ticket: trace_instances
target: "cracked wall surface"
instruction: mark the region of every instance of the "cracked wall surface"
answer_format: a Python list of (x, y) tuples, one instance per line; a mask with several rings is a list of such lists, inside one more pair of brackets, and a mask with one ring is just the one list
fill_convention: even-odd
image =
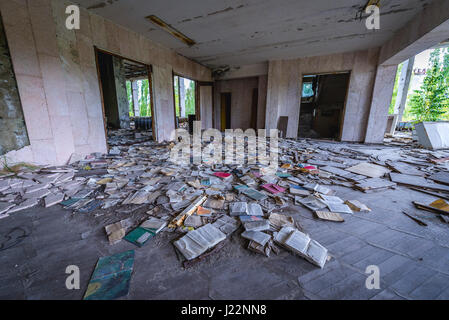
[(1, 16), (0, 17), (0, 102), (0, 156), (10, 151), (22, 148), (29, 145), (29, 141), (23, 114), (22, 108), (12, 64), (9, 50)]
[[(205, 1), (176, 1), (176, 10), (166, 10), (170, 3), (165, 0), (104, 1), (100, 0), (73, 0), (77, 3), (95, 13), (105, 17), (144, 35), (155, 41), (173, 49), (184, 56), (214, 68), (224, 65), (240, 66), (275, 60), (284, 60), (312, 56), (319, 56), (344, 52), (365, 50), (380, 46), (393, 36), (395, 32), (422, 10), (431, 4), (435, 0), (381, 0), (381, 29), (374, 32), (366, 28), (365, 20), (368, 15), (362, 12), (368, 0), (349, 0), (331, 1), (327, 0), (305, 1), (280, 0), (274, 1), (249, 0)], [(195, 41), (196, 45), (189, 47), (145, 19), (149, 14), (156, 15), (170, 25)], [(122, 14), (128, 9), (127, 14)]]

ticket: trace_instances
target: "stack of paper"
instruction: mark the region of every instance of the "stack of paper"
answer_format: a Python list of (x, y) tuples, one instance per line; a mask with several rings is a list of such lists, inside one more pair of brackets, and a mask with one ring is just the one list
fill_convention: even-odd
[(237, 216), (248, 215), (248, 204), (245, 202), (235, 202), (230, 204), (230, 215), (233, 216)]
[(270, 228), (270, 224), (268, 220), (264, 219), (261, 219), (257, 221), (248, 221), (243, 223), (243, 225), (246, 231), (262, 231), (269, 230)]
[(162, 220), (154, 217), (151, 217), (151, 218), (143, 222), (140, 226), (141, 227), (149, 230), (157, 234), (158, 233), (167, 225), (167, 221)]
[(231, 234), (236, 230), (237, 230), (240, 225), (239, 221), (238, 221), (234, 218), (230, 217), (227, 215), (221, 215), (212, 225), (227, 235), (227, 236)]
[(316, 197), (312, 195), (305, 198), (301, 198), (297, 196), (295, 196), (295, 203), (300, 203), (311, 210), (314, 211), (320, 210), (326, 207), (327, 205), (322, 201), (316, 198)]
[(348, 207), (341, 198), (334, 196), (332, 196), (320, 195), (324, 202), (328, 207), (331, 212), (340, 213), (347, 213), (352, 214), (352, 210)]
[(211, 224), (207, 224), (193, 231), (188, 232), (185, 236), (178, 240), (174, 242), (175, 247), (184, 255), (187, 260), (191, 260), (197, 257), (216, 245), (220, 242), (226, 239), (226, 235), (221, 231), (215, 227)]
[(285, 247), (304, 258), (310, 262), (322, 268), (323, 268), (326, 262), (328, 250), (314, 240), (313, 240), (307, 235), (292, 227), (287, 226), (282, 228), (279, 232), (275, 233), (274, 238), (275, 242)]
[(244, 238), (255, 242), (263, 246), (271, 239), (271, 236), (265, 233), (258, 231), (246, 231), (241, 234), (241, 236)]
[(255, 203), (249, 203), (248, 206), (248, 215), (255, 216), (263, 216), (263, 212), (261, 206), (259, 204)]

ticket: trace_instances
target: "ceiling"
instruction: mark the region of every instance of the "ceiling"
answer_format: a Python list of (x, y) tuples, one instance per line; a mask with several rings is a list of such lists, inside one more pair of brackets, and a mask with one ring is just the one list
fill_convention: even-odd
[[(382, 45), (386, 41), (401, 27), (433, 0), (381, 0), (381, 20), (380, 30), (368, 30), (365, 26), (365, 20), (356, 19), (357, 14), (366, 4), (368, 0), (203, 0), (188, 1), (170, 0), (72, 0), (76, 3), (92, 12), (146, 36), (150, 39), (174, 50), (180, 54), (212, 68), (225, 65), (238, 66), (258, 63), (270, 60), (297, 58), (366, 49)], [(190, 47), (144, 18), (150, 15), (155, 15), (197, 43)]]
[(132, 79), (142, 77), (148, 77), (148, 71), (147, 66), (146, 66), (142, 64), (131, 61), (124, 59), (123, 60), (123, 65), (126, 79)]

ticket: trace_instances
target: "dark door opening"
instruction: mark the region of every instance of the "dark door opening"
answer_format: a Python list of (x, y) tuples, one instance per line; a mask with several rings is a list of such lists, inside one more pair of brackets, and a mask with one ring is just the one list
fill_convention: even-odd
[(257, 130), (257, 126), (258, 110), (258, 88), (254, 88), (252, 92), (252, 96), (251, 119), (251, 128), (255, 130)]
[(337, 140), (341, 139), (341, 132), (344, 115), (345, 105), (350, 76), (349, 72), (332, 74), (307, 75), (302, 78), (302, 87), (298, 136), (301, 137), (314, 138), (333, 139)]
[(150, 66), (100, 50), (96, 48), (97, 67), (100, 84), (103, 106), (105, 128), (108, 144), (109, 145), (121, 144), (115, 140), (125, 137), (134, 139), (138, 141), (153, 139), (154, 125), (154, 111), (152, 95), (151, 70)]
[(231, 129), (231, 93), (221, 93), (221, 130), (223, 131), (226, 129)]

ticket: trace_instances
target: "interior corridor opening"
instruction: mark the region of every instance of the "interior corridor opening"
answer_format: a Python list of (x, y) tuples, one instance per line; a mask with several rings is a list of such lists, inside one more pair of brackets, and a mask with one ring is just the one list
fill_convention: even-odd
[(300, 110), (300, 116), (298, 130), (298, 136), (305, 138), (315, 138), (340, 140), (346, 100), (350, 76), (350, 72), (342, 72), (342, 73), (307, 75), (302, 77), (302, 84)]
[(105, 128), (106, 132), (108, 145), (129, 144), (130, 139), (140, 142), (153, 139), (154, 125), (154, 109), (152, 95), (151, 66), (147, 65), (125, 58), (102, 51), (97, 48), (96, 53), (99, 77), (103, 103)]

